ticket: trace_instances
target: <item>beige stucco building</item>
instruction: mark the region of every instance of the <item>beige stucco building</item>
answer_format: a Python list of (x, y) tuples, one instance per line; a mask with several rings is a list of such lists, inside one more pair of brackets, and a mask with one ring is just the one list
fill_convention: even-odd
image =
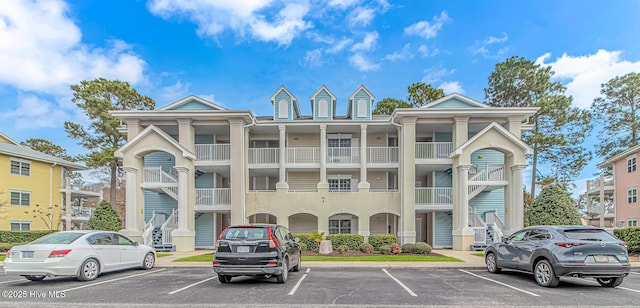
[[(250, 111), (230, 110), (192, 95), (154, 111), (111, 111), (122, 123), (129, 142), (115, 153), (123, 158), (126, 175), (126, 227), (123, 232), (162, 248), (174, 248), (180, 251), (214, 247), (218, 232), (230, 224), (265, 222), (286, 225), (294, 233), (309, 233), (315, 230), (327, 233), (358, 233), (366, 238), (371, 234), (392, 233), (397, 235), (400, 243), (426, 242), (435, 247), (468, 250), (475, 244), (480, 245), (523, 227), (523, 170), (526, 166), (525, 156), (532, 151), (521, 139), (521, 132), (530, 128), (523, 123), (536, 112), (537, 108), (504, 108), (492, 107), (458, 94), (452, 94), (420, 108), (395, 110), (392, 115), (373, 116), (374, 96), (365, 86), (358, 87), (342, 106), (330, 90), (323, 86), (310, 94), (312, 115), (301, 115), (297, 97), (283, 86), (270, 97), (273, 115), (257, 116)], [(338, 115), (335, 111), (346, 108), (346, 114)]]

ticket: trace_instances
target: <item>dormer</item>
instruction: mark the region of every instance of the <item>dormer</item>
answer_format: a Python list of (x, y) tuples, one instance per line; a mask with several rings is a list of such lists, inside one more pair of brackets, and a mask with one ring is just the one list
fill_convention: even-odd
[(271, 97), (270, 99), (274, 108), (274, 120), (293, 120), (301, 116), (298, 105), (297, 99), (285, 86), (281, 86)]
[(336, 103), (336, 96), (332, 93), (323, 85), (311, 96), (311, 108), (314, 120), (331, 120), (335, 117)]
[(349, 98), (347, 117), (356, 120), (370, 120), (372, 113), (372, 108), (375, 97), (371, 93), (364, 85), (360, 85), (356, 90)]
[(170, 104), (163, 107), (157, 110), (162, 110), (166, 111), (171, 110), (205, 110), (209, 111), (214, 110), (226, 110), (228, 109), (221, 106), (194, 95), (189, 96)]
[(490, 106), (465, 96), (457, 93), (453, 93), (420, 107), (420, 109), (434, 108), (489, 108)]

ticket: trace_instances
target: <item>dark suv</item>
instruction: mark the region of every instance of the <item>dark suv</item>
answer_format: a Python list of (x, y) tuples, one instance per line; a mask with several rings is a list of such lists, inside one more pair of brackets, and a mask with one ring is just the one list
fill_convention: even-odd
[(229, 282), (234, 276), (262, 276), (268, 278), (275, 276), (279, 283), (284, 283), (287, 279), (289, 270), (299, 271), (301, 264), (301, 251), (298, 238), (294, 238), (285, 226), (270, 224), (252, 224), (250, 225), (236, 225), (225, 228), (221, 233), (217, 241), (213, 269), (218, 274), (219, 282), (224, 283)]

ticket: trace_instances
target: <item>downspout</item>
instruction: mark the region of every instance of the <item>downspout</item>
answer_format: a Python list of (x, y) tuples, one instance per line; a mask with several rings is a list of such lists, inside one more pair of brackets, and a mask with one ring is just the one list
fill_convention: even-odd
[(251, 116), (251, 123), (243, 126), (242, 137), (241, 136), (242, 149), (245, 154), (243, 157), (243, 174), (241, 182), (242, 182), (242, 211), (243, 223), (246, 222), (246, 181), (248, 174), (248, 162), (247, 164), (248, 156), (247, 154), (249, 149), (245, 147), (245, 137), (246, 133), (245, 130), (250, 127), (256, 125), (255, 117)]
[(49, 217), (49, 231), (52, 231), (53, 213), (53, 209), (52, 211), (53, 205), (53, 169), (57, 164), (55, 161), (52, 166), (51, 164), (50, 171), (50, 191), (49, 210), (50, 210)]

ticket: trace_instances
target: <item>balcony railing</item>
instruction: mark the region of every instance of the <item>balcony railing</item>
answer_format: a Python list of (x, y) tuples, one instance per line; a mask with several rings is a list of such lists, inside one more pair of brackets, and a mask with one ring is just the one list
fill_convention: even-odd
[[(92, 216), (95, 211), (95, 208), (94, 208), (74, 206), (72, 207), (71, 208), (71, 214), (72, 220), (77, 219), (87, 220)], [(64, 207), (62, 208), (63, 212), (63, 215), (65, 215), (66, 211)]]
[(169, 168), (169, 170), (163, 170), (161, 166), (156, 167), (145, 167), (143, 173), (143, 180), (145, 183), (166, 184), (176, 184), (178, 181), (178, 177), (177, 173), (174, 168)]
[(504, 164), (487, 164), (485, 165), (473, 165), (469, 171), (468, 175), (469, 177), (469, 181), (500, 181), (505, 180), (504, 168), (505, 170)]
[[(600, 190), (600, 178), (594, 178), (596, 179), (591, 179), (587, 181), (588, 192), (589, 191), (596, 191)], [(611, 176), (606, 176), (608, 177), (604, 177), (604, 185), (605, 187), (610, 186), (614, 186), (614, 178)]]
[(231, 188), (199, 188), (195, 190), (196, 192), (196, 206), (208, 206), (227, 205), (231, 205)]
[(196, 159), (202, 161), (228, 161), (230, 158), (230, 144), (195, 144), (196, 154)]
[(424, 205), (447, 204), (452, 204), (452, 187), (415, 187), (415, 203)]
[(290, 147), (286, 149), (287, 151), (287, 163), (294, 164), (301, 164), (320, 163), (320, 147)]
[(279, 148), (249, 148), (249, 164), (275, 164), (279, 163)]
[(360, 162), (360, 147), (327, 147), (327, 163), (344, 164), (351, 164)]
[(417, 142), (415, 146), (415, 159), (445, 159), (449, 158), (453, 148), (452, 142)]
[(390, 163), (398, 163), (398, 147), (368, 147), (367, 150), (367, 163), (371, 164)]

